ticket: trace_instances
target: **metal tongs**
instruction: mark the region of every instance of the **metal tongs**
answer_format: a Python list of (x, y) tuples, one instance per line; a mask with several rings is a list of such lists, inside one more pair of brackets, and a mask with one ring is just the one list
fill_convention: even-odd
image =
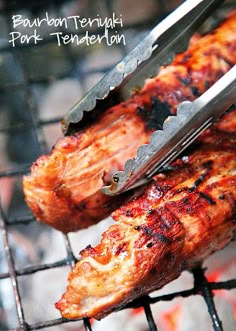
[[(156, 75), (159, 67), (172, 61), (176, 53), (180, 53), (187, 49), (190, 38), (199, 26), (223, 1), (217, 0), (187, 0), (161, 22), (112, 70), (68, 112), (63, 121), (63, 128), (64, 134), (69, 134), (74, 125), (81, 121), (86, 112), (91, 112), (95, 110), (99, 99), (100, 106), (114, 91), (123, 89), (128, 86), (128, 90), (144, 80), (151, 75)], [(207, 128), (229, 108), (236, 100), (236, 65), (201, 96), (193, 102), (185, 101), (178, 106), (176, 116), (170, 116), (163, 122), (163, 130), (157, 130), (151, 136), (150, 143), (139, 147), (136, 158), (127, 160), (124, 167), (124, 171), (117, 172), (113, 177), (111, 185), (104, 187), (103, 192), (109, 195), (115, 195), (145, 183), (157, 172), (173, 160)]]

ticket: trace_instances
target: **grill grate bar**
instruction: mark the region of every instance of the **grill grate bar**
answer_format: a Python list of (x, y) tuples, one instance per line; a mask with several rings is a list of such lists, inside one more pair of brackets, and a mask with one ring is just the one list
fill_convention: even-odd
[[(176, 298), (180, 297), (185, 298), (189, 297), (193, 295), (202, 295), (202, 290), (200, 282), (199, 275), (196, 273), (200, 271), (192, 271), (196, 274), (195, 275), (198, 285), (196, 287), (196, 285), (190, 289), (182, 291), (175, 292), (168, 294), (163, 295), (154, 297), (149, 297), (149, 296), (144, 298), (142, 297), (133, 301), (128, 304), (123, 308), (121, 309), (134, 308), (138, 308), (143, 306), (143, 302), (146, 300), (149, 304), (154, 304), (163, 301), (171, 301)], [(208, 287), (211, 293), (209, 294), (212, 299), (213, 295), (212, 291), (215, 290), (230, 290), (236, 288), (236, 279), (228, 280), (229, 281), (215, 282), (208, 282), (206, 278), (205, 279), (205, 283)], [(205, 269), (200, 269), (204, 276)], [(212, 312), (213, 311), (208, 312), (211, 314)]]
[(6, 220), (6, 224), (9, 226), (12, 226), (22, 224), (26, 225), (31, 223), (35, 221), (36, 221), (34, 216), (32, 215), (28, 215), (23, 217), (18, 217), (11, 219)]
[(85, 331), (92, 331), (92, 327), (91, 326), (90, 321), (91, 320), (87, 319), (82, 320), (84, 321), (84, 325)]
[(19, 320), (20, 326), (22, 331), (27, 331), (24, 315), (24, 313), (17, 281), (16, 273), (14, 265), (14, 262), (9, 243), (8, 234), (6, 226), (5, 221), (6, 218), (2, 209), (0, 205), (0, 227), (2, 235), (4, 247), (5, 249), (6, 258), (8, 266), (10, 279), (12, 286), (13, 291), (15, 300), (17, 315)]
[(72, 320), (63, 318), (59, 318), (57, 319), (53, 319), (48, 321), (44, 321), (42, 322), (29, 325), (27, 325), (27, 331), (43, 329), (43, 328), (55, 326), (68, 323), (70, 322), (81, 321), (81, 319), (76, 320)]
[(74, 255), (72, 250), (70, 240), (69, 241), (68, 235), (64, 234), (64, 241), (67, 254), (67, 261), (69, 265), (70, 263), (71, 269), (77, 261), (78, 261)]
[(236, 288), (236, 279), (232, 279), (227, 281), (221, 282), (215, 282), (209, 283), (211, 287), (212, 290), (217, 290), (224, 289), (228, 290)]
[(22, 165), (19, 165), (17, 168), (13, 167), (15, 168), (5, 170), (0, 172), (0, 178), (5, 177), (10, 177), (24, 175), (28, 172), (30, 168), (30, 164), (26, 164)]
[[(37, 265), (23, 268), (19, 270), (15, 269), (16, 276), (23, 276), (32, 274), (36, 272), (45, 270), (52, 269), (65, 266), (67, 265), (71, 265), (71, 263), (67, 258), (56, 262), (45, 264)], [(11, 275), (8, 273), (3, 273), (1, 274), (0, 275), (0, 279), (5, 279), (9, 277)]]
[[(32, 129), (34, 128), (32, 124), (33, 123), (19, 123), (19, 124), (6, 127), (7, 128), (0, 128), (0, 133), (9, 133), (18, 131), (22, 131), (26, 129)], [(47, 120), (39, 120), (37, 123), (36, 129), (39, 126), (45, 126), (53, 124), (55, 124), (59, 123), (62, 119), (61, 117), (57, 117)], [(5, 172), (4, 173), (5, 175)]]
[(213, 298), (213, 294), (208, 282), (204, 274), (204, 269), (200, 268), (193, 270), (194, 280), (194, 284), (196, 288), (200, 290), (205, 301), (207, 305), (209, 313), (211, 318), (214, 331), (223, 331), (223, 328), (222, 323), (217, 313)]
[[(35, 100), (32, 91), (31, 86), (28, 82), (28, 80), (26, 74), (24, 73), (24, 79), (27, 84), (26, 88), (25, 89), (25, 97), (26, 103), (28, 107), (30, 116), (30, 120), (32, 124), (32, 128), (35, 128), (32, 132), (35, 139), (38, 143), (41, 154), (43, 154), (47, 152), (47, 148), (44, 137), (42, 127), (41, 128), (38, 124), (37, 113), (37, 108)], [(23, 72), (26, 72), (25, 71), (23, 67)]]
[(149, 327), (149, 330), (152, 331), (158, 331), (157, 327), (154, 320), (150, 306), (149, 300), (149, 296), (148, 296), (144, 298), (144, 302), (143, 304), (144, 310)]

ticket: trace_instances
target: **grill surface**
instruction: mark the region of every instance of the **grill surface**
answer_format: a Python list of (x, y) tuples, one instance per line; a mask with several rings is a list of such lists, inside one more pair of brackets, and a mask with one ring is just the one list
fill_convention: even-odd
[[(34, 218), (29, 212), (23, 202), (22, 194), (20, 184), (21, 176), (29, 170), (30, 163), (39, 155), (49, 151), (47, 136), (47, 128), (54, 125), (58, 125), (61, 117), (57, 115), (45, 119), (40, 117), (38, 95), (38, 90), (44, 90), (53, 82), (64, 79), (69, 77), (79, 81), (82, 95), (88, 87), (86, 84), (85, 79), (91, 76), (103, 74), (109, 69), (109, 65), (102, 65), (98, 68), (83, 68), (84, 57), (87, 56), (88, 48), (80, 51), (69, 46), (64, 46), (55, 50), (55, 41), (45, 37), (43, 42), (36, 46), (32, 43), (18, 45), (14, 48), (6, 41), (9, 31), (12, 31), (12, 15), (23, 12), (31, 13), (37, 16), (40, 12), (51, 11), (54, 16), (60, 16), (63, 11), (67, 9), (64, 1), (38, 1), (37, 3), (25, 1), (1, 1), (0, 19), (1, 29), (6, 34), (0, 38), (0, 60), (4, 62), (5, 66), (0, 72), (0, 86), (2, 104), (6, 106), (6, 110), (1, 110), (0, 115), (8, 119), (1, 124), (0, 134), (6, 142), (7, 163), (1, 161), (0, 174), (1, 200), (5, 193), (2, 180), (13, 180), (15, 184), (10, 205), (7, 209), (1, 208), (0, 226), (3, 245), (1, 254), (5, 255), (7, 264), (6, 268), (0, 268), (0, 281), (10, 279), (15, 301), (18, 324), (14, 330), (36, 330), (49, 328), (54, 326), (56, 331), (58, 325), (62, 325), (71, 321), (62, 318), (52, 319), (35, 323), (29, 323), (25, 317), (24, 304), (18, 280), (24, 276), (73, 265), (76, 261), (71, 245), (69, 236), (63, 235), (66, 254), (65, 258), (46, 263), (39, 262), (32, 265), (17, 265), (17, 256), (14, 251), (17, 247), (12, 248), (11, 233), (16, 229), (27, 233), (27, 228), (36, 222)], [(220, 282), (208, 282), (205, 276), (205, 269), (200, 268), (193, 271), (194, 285), (191, 289), (156, 297), (146, 296), (129, 304), (125, 309), (143, 307), (147, 322), (147, 329), (151, 331), (157, 330), (151, 310), (152, 303), (171, 300), (177, 297), (188, 297), (194, 295), (201, 295), (205, 300), (212, 322), (212, 329), (216, 331), (224, 330), (216, 309), (213, 298), (213, 290), (220, 289), (230, 290), (236, 287), (236, 279)], [(162, 18), (171, 8), (166, 7), (163, 1), (151, 1), (155, 17), (151, 16), (137, 21), (127, 20), (122, 31), (134, 39), (134, 30), (141, 33), (151, 26), (157, 17)], [(115, 10), (116, 1), (100, 1), (107, 16)], [(71, 8), (88, 5), (86, 1), (70, 1), (67, 5)], [(93, 330), (90, 321), (85, 319), (83, 323), (84, 330)], [(97, 9), (95, 0), (89, 9), (92, 17)], [(124, 55), (128, 48), (118, 45), (120, 56)], [(0, 323), (1, 330), (9, 330), (6, 325)], [(57, 62), (57, 66), (53, 66), (53, 61)]]

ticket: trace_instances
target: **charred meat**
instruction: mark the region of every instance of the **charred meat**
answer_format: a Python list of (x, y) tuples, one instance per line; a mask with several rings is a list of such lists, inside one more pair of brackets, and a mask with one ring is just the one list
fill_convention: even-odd
[(205, 91), (236, 63), (236, 13), (229, 17), (217, 28), (211, 33), (200, 38), (195, 38), (186, 52), (177, 56), (172, 64), (162, 68), (157, 77), (147, 80), (144, 87), (139, 91), (133, 94), (128, 100), (108, 109), (99, 116), (96, 122), (85, 130), (66, 137), (59, 140), (50, 154), (42, 156), (32, 165), (30, 174), (23, 179), (23, 186), (26, 202), (38, 220), (48, 224), (64, 232), (75, 231), (89, 226), (106, 217), (126, 200), (127, 196), (111, 197), (103, 195), (100, 190), (103, 186), (108, 184), (114, 171), (122, 170), (126, 160), (135, 156), (139, 146), (148, 142), (152, 132), (162, 126), (162, 115), (175, 114), (177, 105), (184, 100), (193, 100)]
[(160, 288), (180, 275), (183, 270), (191, 270), (198, 265), (214, 252), (222, 248), (230, 242), (235, 233), (236, 225), (236, 110), (234, 110), (200, 136), (196, 145), (189, 154), (176, 160), (168, 171), (156, 175), (151, 183), (140, 197), (136, 198), (113, 212), (112, 216), (117, 223), (103, 233), (101, 242), (95, 247), (88, 246), (81, 253), (81, 259), (69, 274), (67, 291), (56, 305), (61, 312), (62, 316), (69, 318), (92, 317), (100, 319), (138, 297)]

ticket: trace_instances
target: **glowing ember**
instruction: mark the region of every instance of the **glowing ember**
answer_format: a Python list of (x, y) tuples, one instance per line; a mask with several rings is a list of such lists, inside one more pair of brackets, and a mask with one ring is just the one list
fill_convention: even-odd
[(144, 308), (142, 307), (138, 307), (140, 308), (132, 309), (131, 313), (132, 315), (136, 315), (144, 312)]
[(180, 324), (180, 320), (182, 316), (182, 305), (179, 303), (174, 306), (168, 311), (162, 314), (161, 318), (163, 319), (163, 325), (165, 326), (165, 330), (168, 331), (175, 331), (179, 330)]

